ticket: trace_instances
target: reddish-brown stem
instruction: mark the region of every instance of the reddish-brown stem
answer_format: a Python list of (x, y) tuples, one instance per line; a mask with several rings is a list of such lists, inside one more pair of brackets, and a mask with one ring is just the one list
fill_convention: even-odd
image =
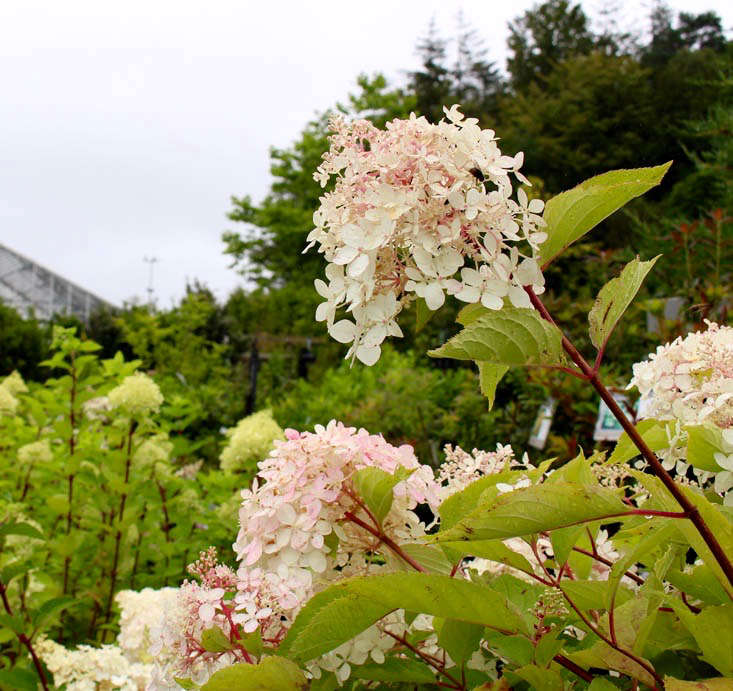
[(124, 513), (127, 496), (127, 486), (129, 482), (130, 469), (132, 460), (132, 441), (136, 425), (135, 421), (131, 420), (128, 431), (126, 445), (127, 443), (125, 475), (124, 481), (125, 487), (121, 496), (119, 510), (117, 518), (118, 522), (118, 528), (115, 535), (115, 547), (111, 572), (110, 573), (110, 585), (105, 613), (105, 623), (109, 623), (111, 616), (111, 612), (115, 586), (117, 581), (121, 538), (122, 534), (121, 525), (124, 517)]
[[(40, 661), (36, 654), (29, 637), (24, 633), (16, 633), (17, 639), (28, 651), (31, 656), (33, 664), (36, 670), (43, 689), (46, 691), (49, 689), (48, 683)], [(0, 580), (0, 599), (2, 600), (3, 606), (7, 615), (13, 617), (12, 609), (8, 600), (6, 590), (6, 585)]]
[(411, 651), (432, 667), (440, 674), (446, 677), (454, 686), (450, 687), (456, 689), (466, 689), (458, 680), (445, 670), (443, 666), (433, 660), (431, 656), (424, 655), (421, 651), (411, 644), (402, 636), (395, 634), (387, 629), (383, 629), (384, 632), (398, 642)]
[[(634, 443), (651, 468), (654, 474), (664, 485), (684, 511), (685, 517), (690, 520), (698, 531), (728, 579), (729, 583), (733, 586), (733, 565), (696, 507), (685, 495), (662, 465), (656, 455), (646, 443), (605, 385), (600, 380), (598, 372), (594, 371), (568, 338), (562, 333), (562, 346), (565, 351), (588, 379), (624, 430)], [(552, 317), (545, 306), (530, 286), (524, 286), (532, 304), (546, 321), (556, 326)]]
[(656, 682), (654, 687), (655, 691), (661, 691), (664, 687), (663, 680), (657, 674), (653, 667), (646, 662), (629, 651), (622, 648), (613, 640), (602, 633), (585, 615), (582, 611), (559, 585), (556, 586), (562, 594), (564, 598), (588, 628), (594, 634), (615, 650), (633, 661), (651, 675)]
[(406, 553), (390, 538), (382, 532), (370, 526), (352, 513), (347, 511), (344, 515), (346, 519), (357, 525), (376, 537), (379, 541), (383, 543), (398, 556), (406, 562), (416, 570), (422, 572), (426, 572), (422, 566)]
[[(594, 554), (584, 549), (574, 546), (572, 550), (581, 554), (583, 554), (609, 567), (613, 567), (614, 563), (597, 554)], [(637, 575), (627, 570), (624, 575), (640, 585), (644, 584), (644, 579)]]
[(688, 600), (685, 592), (681, 592), (681, 598), (684, 603), (688, 608), (692, 612), (696, 614), (701, 612), (700, 608), (696, 606), (691, 604)]
[(592, 682), (594, 678), (592, 674), (565, 657), (558, 654), (552, 659), (556, 662), (575, 674), (586, 682)]

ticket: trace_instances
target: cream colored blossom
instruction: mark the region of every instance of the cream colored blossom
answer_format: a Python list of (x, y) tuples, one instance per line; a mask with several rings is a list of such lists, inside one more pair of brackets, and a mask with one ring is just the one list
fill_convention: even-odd
[[(537, 261), (538, 247), (545, 239), (542, 200), (530, 200), (520, 188), (515, 202), (510, 174), (521, 183), (529, 183), (519, 171), (524, 159), (521, 153), (513, 157), (501, 154), (494, 131), (480, 129), (477, 119), (466, 119), (456, 106), (444, 110), (446, 118), (434, 126), (423, 117), (389, 121), (382, 131), (366, 120), (347, 122), (341, 115), (331, 118), (331, 146), (313, 177), (324, 186), (335, 179), (334, 190), (323, 195), (313, 218), (315, 227), (308, 236), (308, 248), (316, 246), (328, 262), (326, 273), (329, 283), (316, 279), (316, 290), (326, 301), (318, 305), (316, 320), (325, 321), (331, 337), (350, 346), (347, 356), (371, 366), (379, 359), (384, 338), (403, 335), (396, 320), (403, 308), (419, 296), (431, 311), (440, 308), (449, 294), (494, 310), (503, 307), (505, 297), (515, 307), (531, 307), (524, 286), (532, 286), (537, 294), (544, 291), (544, 280)], [(347, 315), (338, 321), (335, 314), (343, 307)]]
[(0, 385), (3, 388), (14, 396), (17, 396), (17, 394), (26, 393), (28, 392), (28, 388), (18, 371), (14, 370), (11, 374), (4, 378)]
[(7, 389), (0, 385), (0, 414), (4, 413), (9, 414), (14, 414), (17, 409), (19, 402)]
[(158, 412), (164, 399), (157, 384), (146, 374), (138, 372), (125, 378), (122, 383), (107, 394), (110, 404), (114, 408), (122, 408), (132, 416), (137, 417)]
[(44, 439), (21, 446), (18, 450), (17, 456), (20, 463), (24, 465), (32, 465), (36, 463), (46, 463), (51, 461), (53, 456), (49, 441)]
[(242, 419), (233, 429), (227, 432), (228, 442), (220, 456), (220, 468), (229, 473), (253, 470), (256, 463), (266, 458), (273, 447), (275, 440), (284, 439), (284, 432), (274, 419), (270, 410), (262, 410)]

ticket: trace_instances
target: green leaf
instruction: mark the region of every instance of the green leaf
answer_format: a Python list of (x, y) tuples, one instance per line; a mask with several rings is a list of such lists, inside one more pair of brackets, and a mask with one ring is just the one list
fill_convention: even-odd
[(562, 335), (557, 327), (541, 318), (535, 310), (522, 308), (506, 307), (499, 311), (490, 311), (471, 323), (439, 348), (429, 351), (430, 357), (441, 357), (465, 360), (483, 361), (491, 364), (504, 366), (549, 365), (564, 364), (565, 358), (561, 343)]
[(11, 535), (16, 535), (38, 539), (45, 539), (43, 534), (39, 530), (29, 523), (23, 522), (16, 522), (14, 521), (0, 525), (0, 537)]
[(500, 381), (509, 369), (508, 365), (498, 365), (480, 361), (477, 363), (479, 374), (480, 389), (482, 394), (486, 396), (488, 400), (488, 409), (491, 410), (494, 404), (496, 389)]
[[(562, 589), (581, 610), (602, 610), (607, 609), (609, 598), (608, 592), (610, 584), (606, 581), (592, 580), (567, 580), (562, 582)], [(619, 589), (616, 599), (616, 604), (622, 604), (627, 601), (632, 597), (632, 593), (625, 589)]]
[(728, 596), (711, 569), (703, 563), (693, 567), (692, 573), (685, 573), (676, 569), (671, 569), (667, 572), (666, 579), (675, 587), (693, 597), (699, 599), (707, 604), (714, 605), (726, 604), (729, 600)]
[(640, 262), (638, 257), (626, 265), (619, 276), (606, 283), (600, 291), (590, 312), (588, 317), (590, 325), (590, 337), (593, 344), (598, 350), (603, 349), (616, 325), (636, 295), (647, 274), (652, 268), (661, 254), (653, 259), (645, 262)]
[(300, 661), (306, 661), (332, 650), (364, 630), (390, 612), (399, 609), (469, 622), (509, 632), (524, 630), (525, 625), (520, 615), (503, 596), (487, 587), (442, 575), (418, 573), (391, 573), (387, 574), (345, 580), (315, 595), (300, 612), (280, 647), (281, 653)]
[(69, 607), (76, 602), (74, 597), (66, 596), (61, 596), (63, 597), (53, 598), (43, 603), (34, 613), (32, 617), (33, 625), (35, 629), (41, 629), (58, 614)]
[(393, 490), (396, 485), (410, 476), (414, 470), (409, 470), (400, 466), (391, 474), (372, 466), (359, 469), (353, 476), (353, 485), (357, 493), (366, 504), (380, 524), (388, 514), (393, 500)]
[(206, 651), (215, 653), (224, 652), (231, 650), (233, 646), (229, 639), (219, 627), (213, 626), (203, 631), (201, 638), (201, 645)]
[(490, 560), (510, 566), (524, 572), (534, 573), (534, 570), (526, 558), (508, 547), (500, 540), (477, 540), (467, 542), (463, 541), (457, 542), (441, 542), (441, 546), (454, 550), (461, 556), (471, 556)]
[(694, 637), (703, 653), (703, 659), (714, 667), (722, 674), (727, 677), (733, 676), (733, 647), (730, 634), (733, 630), (733, 605), (729, 604), (704, 608), (699, 614), (694, 614), (679, 600), (668, 600), (683, 623)]
[(437, 311), (430, 310), (423, 298), (417, 298), (415, 305), (415, 313), (416, 317), (415, 332), (417, 333), (421, 331), (434, 315)]
[(255, 665), (243, 663), (236, 664), (217, 671), (202, 688), (202, 691), (266, 691), (300, 691), (308, 688), (308, 682), (299, 667), (293, 662), (283, 657), (271, 656), (263, 659), (260, 663)]
[[(447, 575), (451, 573), (452, 565), (444, 553), (439, 547), (418, 543), (400, 544), (400, 548), (409, 556), (416, 561), (428, 572)], [(400, 559), (400, 564), (404, 564), (408, 568), (413, 568)]]
[(484, 626), (451, 619), (446, 619), (438, 633), (438, 645), (445, 650), (453, 661), (460, 667), (464, 665), (479, 648), (484, 630)]
[(438, 533), (434, 538), (438, 542), (489, 540), (528, 535), (615, 516), (626, 513), (629, 509), (621, 500), (615, 490), (598, 487), (585, 487), (563, 482), (521, 488), (501, 495), (491, 505), (480, 505), (473, 512), (447, 531)]
[(665, 691), (730, 691), (731, 686), (731, 682), (730, 678), (717, 678), (694, 681), (686, 681), (675, 679), (671, 677), (665, 677), (664, 681)]
[(540, 251), (541, 263), (547, 265), (568, 246), (580, 238), (602, 221), (631, 200), (643, 194), (659, 183), (670, 166), (671, 162), (654, 167), (612, 171), (590, 178), (577, 186), (550, 199), (545, 206), (544, 219), (547, 224), (548, 239), (542, 244)]
[(11, 630), (12, 631), (17, 634), (22, 634), (24, 631), (24, 623), (19, 617), (10, 615), (4, 613), (0, 613), (0, 625)]
[(722, 470), (713, 457), (717, 453), (723, 453), (723, 442), (721, 429), (710, 426), (690, 426), (684, 428), (688, 435), (687, 462), (697, 468), (707, 471), (716, 473)]
[(15, 691), (37, 691), (40, 685), (37, 674), (29, 670), (17, 667), (8, 670), (4, 669), (0, 670), (0, 683)]
[[(669, 447), (669, 438), (667, 434), (667, 429), (672, 423), (650, 419), (646, 419), (639, 422), (635, 427), (646, 444), (654, 451)], [(623, 432), (617, 443), (613, 452), (607, 462), (610, 465), (625, 463), (640, 454), (639, 449), (631, 439), (626, 432)]]
[(615, 685), (608, 679), (604, 677), (595, 677), (588, 687), (588, 691), (618, 691), (619, 687)]
[(574, 525), (552, 531), (550, 535), (555, 561), (558, 567), (562, 567), (567, 561), (573, 548), (582, 534), (586, 531), (583, 525)]
[(180, 686), (187, 691), (195, 691), (200, 688), (198, 684), (194, 683), (191, 679), (179, 677), (174, 677), (174, 681)]
[(564, 684), (562, 678), (559, 673), (552, 669), (541, 668), (536, 665), (526, 665), (510, 672), (515, 675), (528, 682), (532, 688), (538, 691), (564, 691)]
[(526, 636), (514, 635), (508, 636), (493, 632), (488, 632), (486, 638), (488, 647), (495, 653), (517, 665), (523, 665), (530, 664), (534, 657), (535, 650), (531, 641)]
[(409, 658), (388, 658), (381, 664), (371, 662), (358, 666), (353, 666), (350, 678), (370, 681), (399, 682), (417, 684), (430, 684), (435, 682), (435, 676), (426, 665)]
[(536, 644), (534, 656), (535, 662), (539, 665), (544, 667), (548, 665), (555, 655), (559, 653), (565, 643), (563, 639), (557, 640), (561, 632), (559, 629), (553, 629), (542, 637)]

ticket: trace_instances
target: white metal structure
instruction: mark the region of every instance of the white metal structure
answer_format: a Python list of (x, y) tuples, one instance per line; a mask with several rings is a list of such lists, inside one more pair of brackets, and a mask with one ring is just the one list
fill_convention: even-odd
[(93, 311), (110, 304), (95, 295), (0, 243), (0, 302), (13, 307), (25, 317), (31, 309), (36, 319), (43, 321), (48, 320), (55, 314), (74, 315), (86, 323)]

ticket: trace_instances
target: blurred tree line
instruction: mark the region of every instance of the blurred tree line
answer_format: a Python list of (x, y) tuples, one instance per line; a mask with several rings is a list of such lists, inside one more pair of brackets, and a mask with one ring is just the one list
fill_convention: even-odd
[[(622, 11), (609, 11), (592, 23), (580, 5), (566, 0), (548, 0), (509, 23), (506, 74), (490, 61), (479, 27), (472, 27), (459, 14), (452, 38), (433, 22), (416, 46), (421, 66), (392, 85), (384, 75), (359, 76), (354, 93), (333, 109), (352, 117), (367, 117), (379, 125), (413, 111), (437, 122), (444, 106), (459, 103), (464, 111), (500, 134), (505, 153), (525, 152), (524, 170), (534, 184), (532, 193), (545, 199), (593, 175), (612, 169), (675, 162), (662, 187), (609, 219), (547, 271), (548, 303), (579, 343), (588, 347), (584, 317), (600, 287), (637, 253), (646, 258), (663, 253), (635, 310), (628, 314), (608, 353), (608, 377), (621, 388), (630, 376), (630, 367), (661, 343), (708, 319), (729, 322), (733, 263), (731, 231), (731, 123), (733, 112), (733, 50), (715, 12), (675, 14), (661, 1), (652, 7), (647, 36), (618, 29)], [(382, 432), (393, 441), (411, 441), (437, 462), (436, 448), (445, 441), (486, 447), (509, 440), (523, 450), (539, 404), (550, 394), (560, 401), (546, 454), (572, 454), (577, 443), (589, 446), (597, 405), (593, 399), (575, 398), (575, 385), (546, 372), (510, 375), (501, 385), (495, 411), (487, 413), (471, 369), (428, 359), (423, 353), (452, 334), (454, 311), (445, 308), (424, 330), (393, 343), (380, 364), (369, 372), (338, 363), (344, 352), (312, 318), (319, 298), (312, 286), (325, 267), (318, 253), (301, 254), (322, 189), (311, 177), (329, 143), (327, 112), (308, 123), (291, 147), (270, 149), (272, 184), (263, 201), (234, 196), (228, 216), (235, 226), (222, 235), (227, 253), (244, 284), (221, 305), (204, 285), (191, 285), (179, 306), (163, 312), (136, 305), (116, 313), (100, 312), (84, 327), (87, 335), (103, 345), (105, 358), (119, 349), (155, 373), (171, 406), (187, 411), (185, 431), (206, 459), (218, 455), (221, 426), (230, 426), (250, 410), (270, 406), (281, 425), (308, 427), (335, 417)], [(45, 376), (38, 366), (48, 347), (48, 328), (0, 306), (0, 375), (16, 368), (33, 379)], [(664, 316), (665, 297), (683, 298), (682, 312)], [(651, 333), (645, 313), (656, 315)]]

